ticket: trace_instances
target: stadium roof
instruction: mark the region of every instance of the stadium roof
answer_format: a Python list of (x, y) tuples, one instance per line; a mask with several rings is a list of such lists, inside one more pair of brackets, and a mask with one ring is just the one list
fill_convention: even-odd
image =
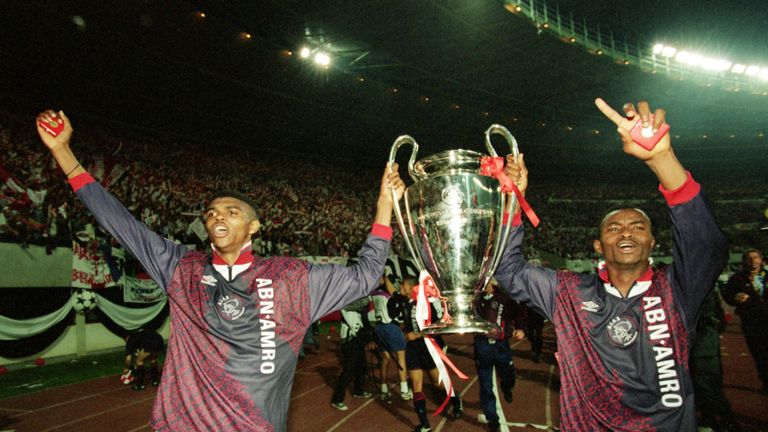
[[(447, 148), (482, 149), (482, 133), (492, 122), (506, 125), (515, 134), (528, 159), (539, 160), (561, 172), (575, 162), (606, 163), (606, 156), (620, 156), (613, 127), (592, 105), (598, 95), (618, 108), (624, 101), (646, 99), (667, 109), (677, 148), (699, 162), (723, 162), (765, 173), (768, 124), (768, 92), (709, 84), (709, 77), (691, 74), (680, 79), (642, 69), (563, 38), (513, 8), (515, 1), (383, 1), (213, 0), (196, 2), (108, 1), (63, 2), (38, 0), (27, 2), (4, 2), (0, 7), (2, 63), (0, 70), (0, 103), (6, 109), (33, 113), (46, 106), (58, 107), (77, 117), (118, 123), (220, 143), (232, 142), (252, 148), (320, 155), (325, 158), (355, 160), (365, 164), (383, 164), (395, 137), (406, 132), (420, 141), (423, 155)], [(648, 50), (656, 39), (685, 46), (706, 47), (735, 59), (762, 58), (768, 68), (768, 54), (762, 34), (768, 15), (765, 4), (743, 0), (722, 11), (708, 2), (610, 2), (571, 1), (553, 4), (563, 17), (613, 35), (619, 52), (625, 41)], [(312, 55), (325, 50), (332, 61), (327, 68), (312, 63)], [(312, 52), (304, 61), (299, 54), (304, 45)]]

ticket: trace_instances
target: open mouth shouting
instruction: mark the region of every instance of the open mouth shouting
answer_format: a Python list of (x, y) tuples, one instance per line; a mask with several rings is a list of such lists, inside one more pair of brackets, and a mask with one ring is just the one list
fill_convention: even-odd
[(617, 246), (622, 253), (631, 253), (637, 249), (637, 245), (634, 241), (624, 240), (617, 244)]
[(229, 232), (228, 228), (225, 224), (221, 223), (216, 223), (212, 228), (211, 232), (213, 237), (216, 238), (221, 238), (226, 237)]

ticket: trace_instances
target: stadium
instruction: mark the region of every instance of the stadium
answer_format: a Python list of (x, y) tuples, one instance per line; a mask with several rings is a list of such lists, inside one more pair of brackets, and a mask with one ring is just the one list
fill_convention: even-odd
[[(539, 0), (301, 2), (297, 1), (63, 2), (38, 0), (0, 4), (0, 146), (0, 250), (7, 268), (0, 281), (0, 431), (148, 431), (156, 388), (138, 392), (119, 382), (126, 338), (141, 329), (158, 332), (167, 342), (172, 318), (168, 298), (135, 257), (104, 230), (70, 187), (38, 136), (34, 116), (46, 109), (63, 110), (76, 128), (71, 143), (81, 166), (136, 218), (163, 238), (199, 251), (211, 248), (201, 216), (208, 197), (220, 190), (239, 190), (256, 203), (260, 227), (252, 242), (254, 256), (297, 258), (313, 264), (354, 264), (371, 228), (381, 173), (396, 137), (406, 134), (418, 141), (420, 158), (456, 148), (485, 152), (484, 133), (492, 123), (505, 126), (516, 138), (530, 174), (526, 198), (542, 221), (538, 228), (525, 221), (524, 257), (540, 266), (594, 275), (600, 260), (593, 247), (602, 217), (613, 208), (643, 208), (651, 219), (656, 242), (649, 254), (656, 265), (672, 265), (676, 235), (653, 172), (624, 152), (614, 124), (594, 106), (600, 97), (619, 112), (625, 102), (649, 101), (652, 110), (664, 108), (676, 156), (700, 184), (727, 243), (728, 261), (719, 273), (718, 289), (739, 272), (745, 250), (768, 250), (768, 52), (760, 42), (768, 11), (762, 3), (744, 0), (717, 7), (692, 1), (601, 4), (577, 0), (558, 3)], [(305, 356), (297, 362), (286, 423), (289, 431), (413, 430), (417, 420), (410, 402), (347, 398), (349, 411), (341, 413), (328, 405), (343, 364), (340, 314), (323, 316)], [(499, 403), (502, 430), (557, 430), (560, 426), (558, 343), (551, 323), (545, 325), (543, 362), (532, 354), (529, 339), (511, 343), (517, 371), (514, 404)], [(728, 327), (720, 335), (723, 388), (740, 430), (768, 430), (767, 397), (733, 305), (721, 301)], [(470, 378), (454, 381), (464, 403), (463, 417), (455, 421), (431, 416), (432, 430), (486, 430), (470, 335), (446, 335), (449, 356)], [(393, 218), (393, 238), (385, 272), (396, 281), (419, 274)], [(506, 143), (493, 139), (498, 154), (509, 153)], [(380, 378), (369, 372), (368, 385), (377, 391)], [(397, 155), (401, 168), (409, 164), (405, 150)], [(406, 186), (415, 181), (401, 169)], [(371, 367), (380, 362), (368, 352)]]

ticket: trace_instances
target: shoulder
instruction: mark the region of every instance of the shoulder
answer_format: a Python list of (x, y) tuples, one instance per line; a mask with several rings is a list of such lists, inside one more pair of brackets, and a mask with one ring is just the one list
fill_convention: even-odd
[(188, 250), (181, 258), (180, 262), (188, 262), (203, 261), (208, 260), (209, 254), (201, 251), (195, 250)]
[(268, 268), (277, 269), (284, 271), (293, 271), (300, 270), (309, 271), (313, 266), (311, 262), (300, 259), (291, 257), (266, 257), (268, 258), (255, 257), (254, 266), (263, 266)]

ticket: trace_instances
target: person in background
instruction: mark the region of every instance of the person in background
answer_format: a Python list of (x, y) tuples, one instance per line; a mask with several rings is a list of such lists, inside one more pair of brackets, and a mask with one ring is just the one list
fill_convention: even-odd
[(696, 336), (692, 347), (690, 363), (691, 375), (694, 388), (696, 408), (699, 413), (701, 420), (698, 424), (699, 428), (706, 427), (716, 432), (736, 432), (741, 430), (731, 410), (730, 404), (723, 390), (723, 374), (720, 349), (720, 334), (725, 331), (726, 325), (724, 314), (719, 294), (713, 290), (706, 298), (702, 306), (696, 328)]
[(762, 253), (756, 249), (747, 249), (742, 256), (741, 270), (733, 275), (728, 281), (724, 291), (723, 298), (727, 303), (736, 307), (734, 312), (741, 317), (741, 327), (749, 349), (755, 363), (762, 386), (762, 394), (768, 394), (768, 270), (765, 266)]
[(365, 381), (367, 369), (367, 360), (365, 354), (366, 345), (373, 340), (370, 336), (372, 330), (367, 318), (367, 312), (370, 299), (366, 296), (346, 306), (341, 310), (342, 322), (340, 331), (342, 359), (342, 371), (332, 396), (331, 406), (341, 411), (346, 411), (348, 408), (344, 401), (347, 387), (350, 381), (354, 381), (353, 398), (372, 398), (372, 393), (365, 391)]
[(536, 363), (540, 363), (542, 358), (543, 342), (543, 330), (545, 319), (542, 315), (531, 308), (524, 306), (526, 319), (526, 336), (529, 340), (531, 345), (531, 350), (533, 354), (533, 361)]
[(165, 349), (163, 338), (158, 333), (141, 329), (135, 333), (130, 333), (125, 337), (126, 343), (125, 353), (126, 353), (123, 372), (123, 376), (129, 376), (133, 378), (131, 381), (133, 390), (144, 390), (146, 386), (145, 382), (147, 365), (150, 373), (150, 381), (152, 386), (158, 386), (160, 381), (160, 368), (158, 364), (158, 357)]
[(514, 362), (510, 345), (510, 340), (519, 341), (525, 337), (522, 319), (522, 306), (509, 298), (497, 289), (497, 283), (495, 279), (491, 279), (487, 284), (482, 294), (474, 305), (477, 316), (497, 326), (494, 332), (487, 334), (475, 334), (474, 339), (474, 347), (475, 361), (480, 389), (480, 404), (491, 432), (496, 432), (500, 430), (499, 417), (496, 408), (498, 395), (494, 393), (494, 367), (500, 380), (499, 387), (507, 403), (512, 403), (513, 399), (512, 391), (516, 382)]
[(388, 310), (388, 304), (393, 295), (398, 295), (395, 286), (386, 274), (382, 279), (382, 286), (372, 294), (372, 298), (377, 324), (375, 328), (377, 342), (382, 352), (382, 359), (380, 371), (380, 398), (391, 404), (391, 395), (387, 381), (389, 365), (395, 363), (400, 384), (400, 396), (402, 400), (412, 400), (413, 394), (408, 386), (405, 356), (406, 341), (399, 324), (390, 317)]
[[(390, 316), (403, 324), (403, 331), (407, 341), (406, 350), (406, 365), (411, 381), (413, 389), (413, 404), (419, 420), (415, 432), (430, 432), (431, 428), (426, 408), (426, 397), (423, 391), (424, 375), (426, 371), (436, 388), (438, 393), (445, 395), (444, 390), (438, 386), (439, 374), (433, 359), (425, 343), (424, 335), (420, 332), (416, 316), (416, 302), (414, 298), (416, 291), (413, 287), (418, 287), (418, 280), (412, 276), (405, 276), (401, 282), (400, 287), (400, 296), (395, 296), (390, 300), (391, 306), (389, 308)], [(446, 413), (449, 419), (454, 420), (460, 419), (463, 411), (462, 403), (459, 395), (455, 394), (451, 399), (451, 408)], [(438, 336), (432, 336), (442, 350), (445, 346), (442, 337)], [(438, 316), (433, 303), (429, 302), (431, 316)], [(407, 298), (407, 302), (402, 301)]]

